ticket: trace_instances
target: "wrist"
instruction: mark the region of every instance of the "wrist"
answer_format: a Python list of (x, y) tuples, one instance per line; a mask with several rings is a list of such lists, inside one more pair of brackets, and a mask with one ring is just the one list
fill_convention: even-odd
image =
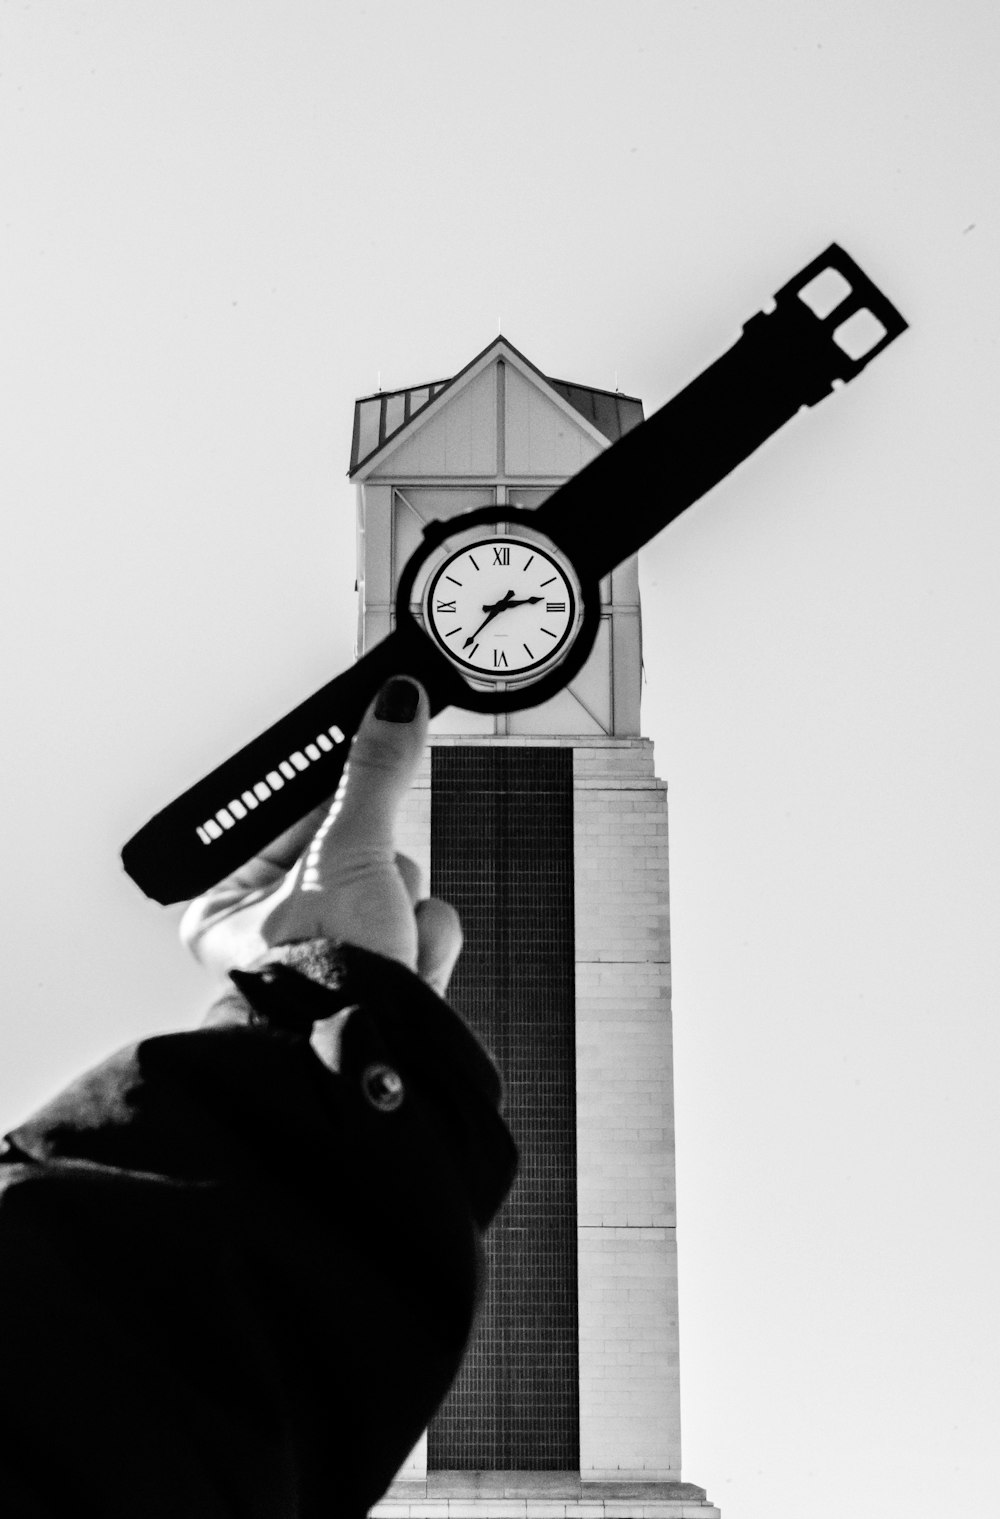
[[(274, 1026), (278, 1020), (261, 1012), (248, 992), (252, 988), (271, 980), (274, 967), (283, 966), (297, 972), (309, 982), (327, 991), (336, 992), (342, 988), (344, 969), (337, 942), (329, 938), (318, 937), (270, 946), (246, 965), (229, 969), (225, 983), (205, 1014), (201, 1025), (206, 1027), (227, 1025)], [(294, 1031), (309, 1032), (302, 1021), (294, 1018), (287, 1026), (294, 1024)]]
[(339, 942), (325, 937), (314, 937), (275, 945), (269, 948), (247, 968), (251, 973), (262, 974), (270, 967), (281, 965), (296, 971), (310, 981), (329, 991), (340, 991), (343, 985), (345, 970)]

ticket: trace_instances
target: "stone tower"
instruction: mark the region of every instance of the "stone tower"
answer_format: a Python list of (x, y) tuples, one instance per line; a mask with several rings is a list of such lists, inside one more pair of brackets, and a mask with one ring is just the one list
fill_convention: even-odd
[[(507, 1085), (506, 1115), (522, 1152), (521, 1175), (488, 1240), (491, 1278), (480, 1329), (455, 1388), (375, 1514), (379, 1516), (483, 1516), (718, 1516), (702, 1490), (681, 1480), (666, 789), (654, 774), (652, 743), (640, 734), (641, 636), (637, 557), (602, 581), (600, 634), (588, 662), (566, 690), (538, 708), (495, 716), (448, 709), (433, 721), (429, 754), (410, 801), (400, 846), (424, 866), (434, 892), (459, 908), (466, 946), (448, 996), (496, 1056)], [(391, 631), (397, 578), (428, 522), (494, 503), (532, 508), (643, 417), (639, 400), (545, 377), (501, 335), (454, 377), (357, 401), (350, 472), (358, 491), (359, 655)]]

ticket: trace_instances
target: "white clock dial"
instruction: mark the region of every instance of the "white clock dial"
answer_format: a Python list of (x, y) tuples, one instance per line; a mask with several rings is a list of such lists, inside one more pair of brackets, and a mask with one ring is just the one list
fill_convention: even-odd
[(452, 552), (430, 576), (424, 598), (424, 614), (427, 627), (451, 659), (468, 672), (492, 680), (524, 678), (550, 666), (556, 657), (566, 652), (578, 628), (578, 598), (567, 565), (536, 543), (507, 536), (488, 536)]

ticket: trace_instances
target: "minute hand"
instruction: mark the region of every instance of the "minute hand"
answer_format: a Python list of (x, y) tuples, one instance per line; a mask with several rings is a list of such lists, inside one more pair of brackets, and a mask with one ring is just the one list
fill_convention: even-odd
[(512, 599), (514, 594), (511, 590), (500, 602), (482, 608), (488, 612), (487, 616), (477, 629), (463, 642), (462, 649), (466, 648), (473, 643), (485, 627), (509, 606), (515, 604)]

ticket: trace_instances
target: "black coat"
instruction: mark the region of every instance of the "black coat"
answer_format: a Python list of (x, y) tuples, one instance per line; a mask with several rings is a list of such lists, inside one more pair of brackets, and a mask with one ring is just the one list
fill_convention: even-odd
[[(458, 1017), (416, 977), (390, 960), (347, 946), (342, 990), (330, 993), (286, 967), (238, 979), (255, 1012), (246, 1024), (150, 1038), (109, 1059), (9, 1136), (0, 1159), (0, 1511), (22, 1519), (63, 1519), (93, 1513), (104, 1519), (360, 1519), (384, 1491), (449, 1388), (462, 1359), (483, 1285), (482, 1235), (512, 1183), (517, 1153), (499, 1114), (501, 1087), (494, 1066)], [(345, 1024), (340, 1074), (329, 1072), (307, 1043), (311, 1023), (347, 1004), (359, 1004)]]

